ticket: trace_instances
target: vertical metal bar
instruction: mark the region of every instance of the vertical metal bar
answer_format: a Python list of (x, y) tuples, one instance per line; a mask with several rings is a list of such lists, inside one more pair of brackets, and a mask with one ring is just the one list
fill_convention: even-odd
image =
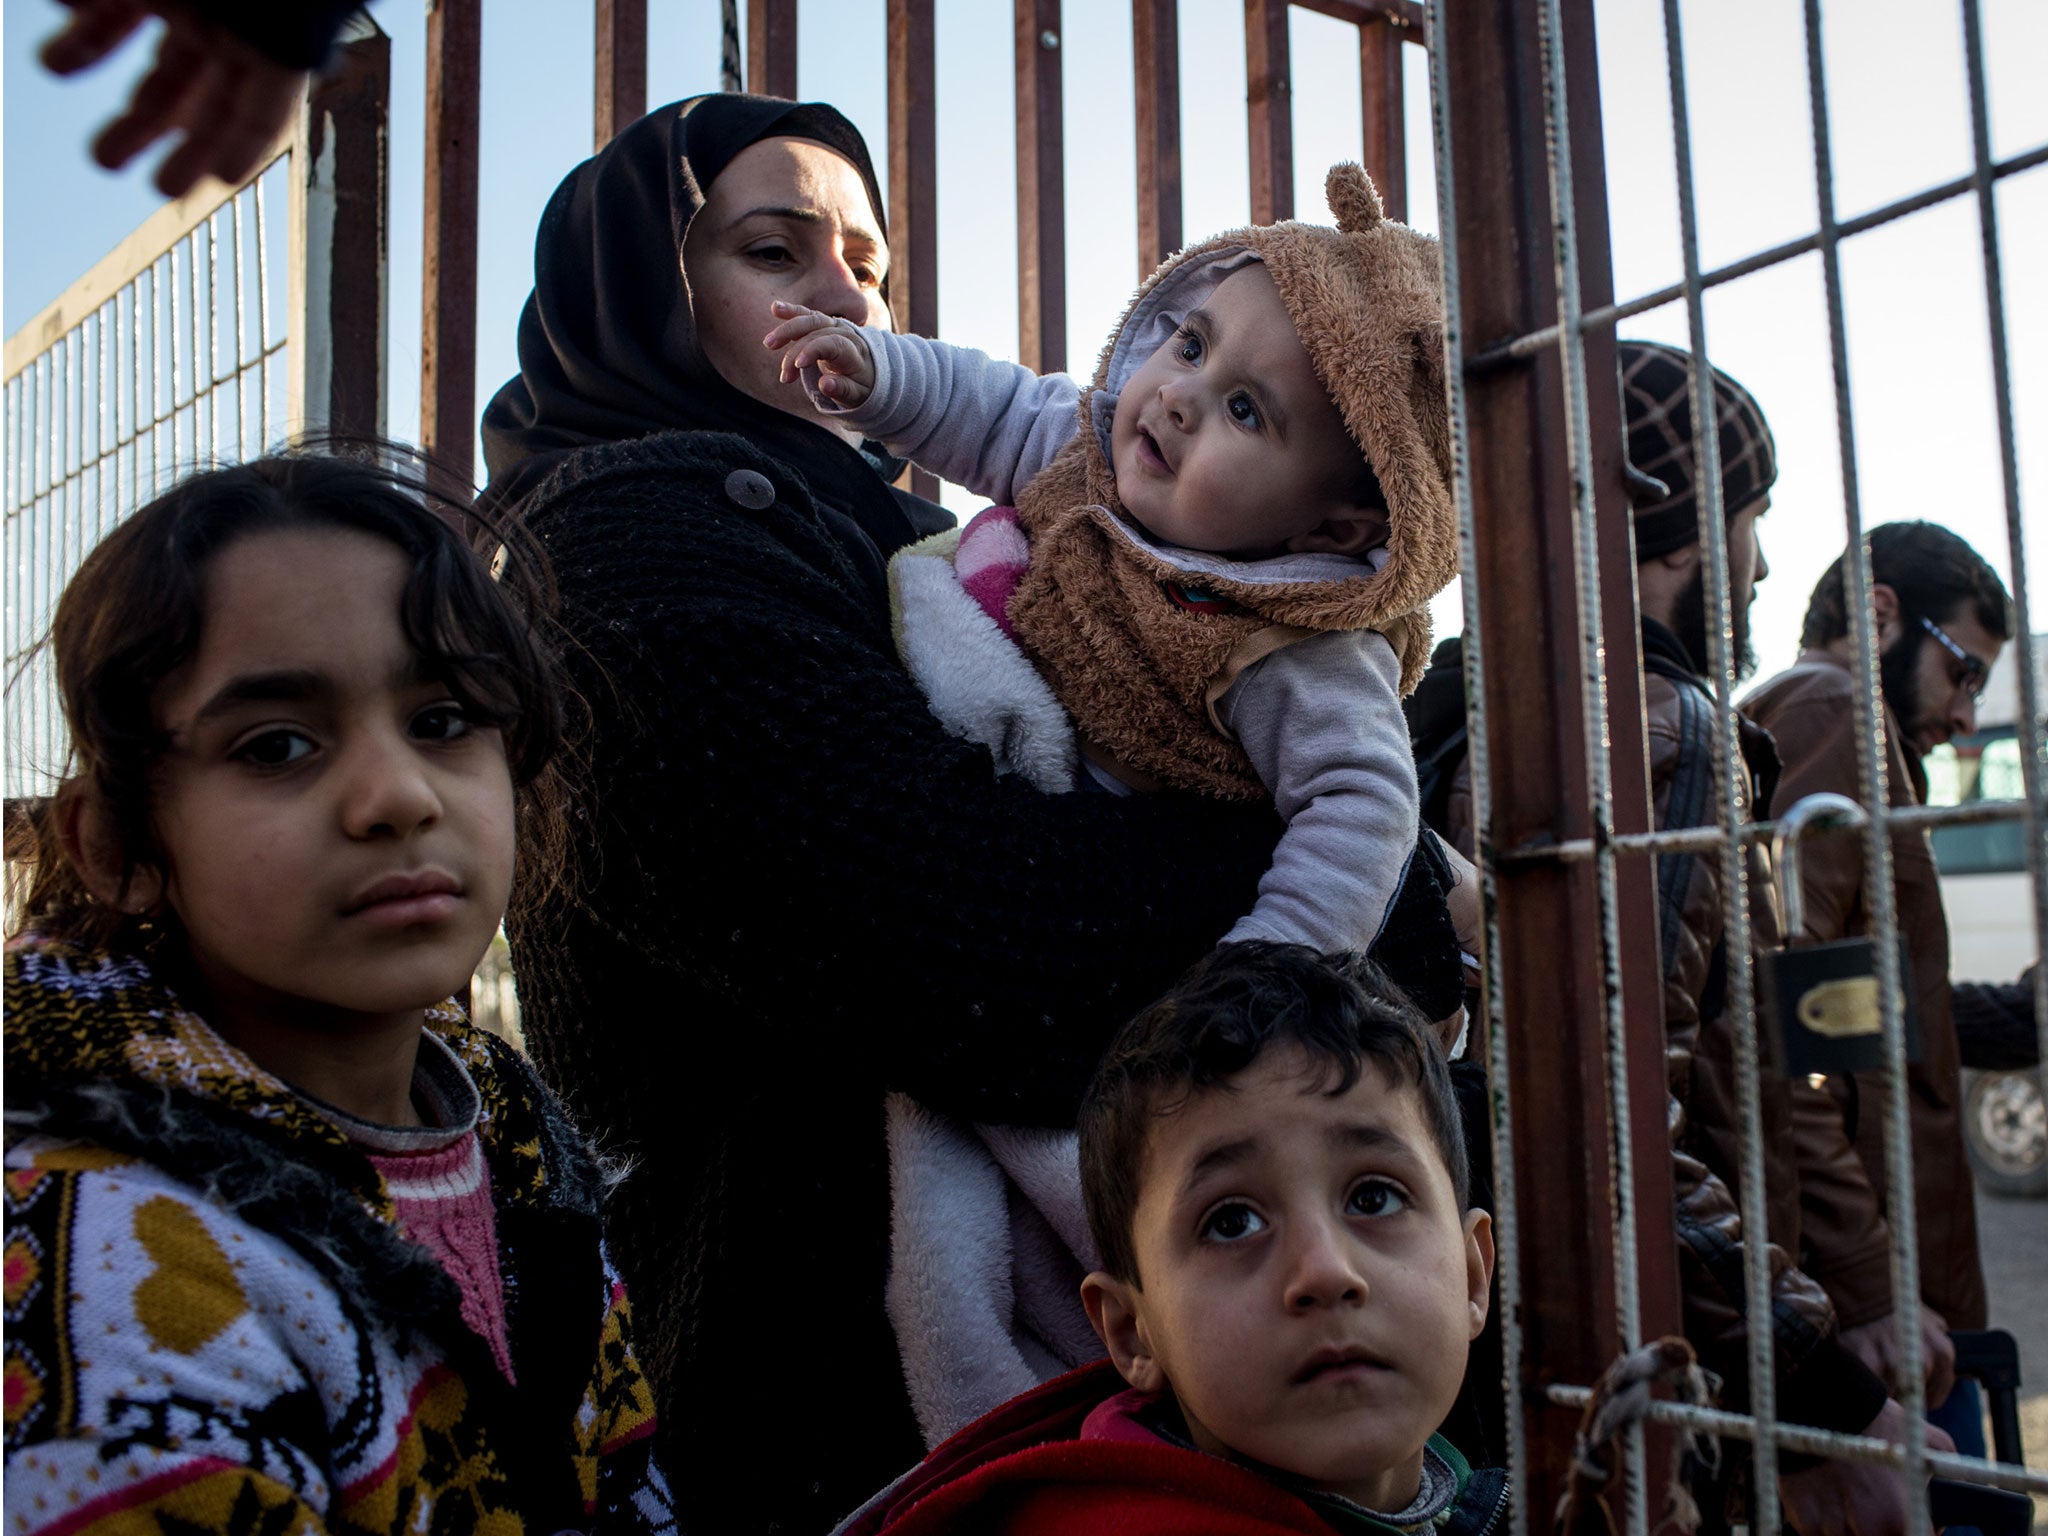
[[(42, 471), (38, 478), (39, 493), (30, 528), (29, 553), (30, 563), (29, 578), (32, 622), (38, 632), (49, 625), (49, 615), (46, 611), (51, 553), (51, 524), (55, 511), (57, 476), (55, 449), (60, 428), (62, 379), (55, 347), (46, 355), (40, 392), (41, 421), (38, 434)], [(47, 706), (37, 689), (31, 693), (30, 738), (40, 752)]]
[[(292, 274), (304, 299), (291, 315), (298, 352), (292, 375), (322, 408), (313, 423), (342, 438), (381, 437), (384, 431), (390, 41), (370, 27), (348, 41), (310, 92), (292, 154), (295, 203), (294, 248), (305, 260)], [(468, 495), (475, 434), (475, 273), (479, 17), (478, 0), (437, 0), (436, 16), (447, 16), (442, 55), (450, 76), (430, 75), (421, 413), (443, 425), (446, 443), (422, 442), (441, 452)]]
[(748, 0), (747, 55), (747, 88), (753, 93), (795, 99), (797, 91), (797, 0)]
[(1059, 372), (1065, 367), (1065, 261), (1064, 238), (1062, 50), (1060, 0), (1014, 0), (1018, 206), (1020, 362), (1038, 373)]
[(149, 360), (150, 394), (150, 496), (155, 496), (161, 483), (162, 411), (163, 368), (162, 357), (166, 295), (160, 262), (152, 262), (150, 270), (151, 310)]
[[(4, 534), (0, 534), (0, 555), (4, 555), (5, 612), (0, 617), (4, 631), (4, 676), (0, 676), (0, 719), (4, 719), (5, 737), (10, 743), (19, 742), (19, 701), (15, 686), (20, 679), (21, 636), (24, 624), (19, 583), (22, 523), (18, 516), (21, 477), (21, 424), (27, 396), (27, 380), (32, 370), (26, 370), (4, 384), (6, 415), (6, 505), (4, 511)], [(23, 791), (17, 767), (18, 749), (4, 753), (5, 777), (0, 783), (0, 794), (10, 797)]]
[(421, 379), (421, 447), (450, 482), (443, 488), (466, 499), (474, 480), (476, 284), (476, 234), (479, 168), (480, 0), (436, 0), (428, 21), (427, 125)]
[(245, 231), (244, 196), (239, 192), (233, 201), (232, 232), (235, 306), (234, 319), (236, 390), (236, 452), (238, 458), (248, 456), (248, 378), (245, 371), (249, 364), (247, 310), (247, 266), (244, 253)]
[(1293, 217), (1291, 75), (1288, 25), (1289, 0), (1245, 0), (1246, 62), (1251, 222), (1265, 224)]
[(1178, 46), (1178, 0), (1132, 0), (1135, 99), (1139, 277), (1141, 281), (1182, 244), (1182, 218)]
[(1359, 20), (1364, 166), (1375, 183), (1387, 216), (1404, 223), (1407, 219), (1407, 181), (1402, 31), (1382, 14)]
[(65, 346), (70, 395), (67, 428), (66, 475), (67, 494), (56, 580), (59, 588), (75, 567), (83, 534), (84, 510), (83, 498), (87, 411), (85, 379), (87, 353), (82, 322), (65, 335)]
[(114, 363), (118, 329), (119, 292), (100, 308), (99, 404), (96, 481), (96, 501), (93, 528), (93, 543), (104, 535), (110, 510), (118, 495), (118, 474), (116, 466), (116, 490), (110, 494), (107, 483), (109, 461), (119, 452), (118, 412), (120, 377)]
[[(1593, 1380), (1621, 1346), (1623, 1283), (1633, 1279), (1642, 1333), (1676, 1331), (1678, 1312), (1661, 1029), (1661, 985), (1650, 924), (1633, 924), (1624, 942), (1615, 933), (1618, 909), (1648, 913), (1649, 869), (1608, 860), (1570, 866), (1522, 860), (1497, 869), (1498, 949), (1487, 958), (1501, 990), (1503, 1031), (1517, 1046), (1507, 1066), (1515, 1168), (1548, 1227), (1586, 1235), (1568, 1253), (1551, 1244), (1521, 1266), (1525, 1456), (1519, 1501), (1549, 1511), (1569, 1477), (1571, 1422), (1547, 1408), (1548, 1383)], [(1608, 832), (1643, 824), (1648, 812), (1646, 750), (1641, 721), (1628, 518), (1617, 514), (1585, 521), (1574, 479), (1592, 484), (1602, 506), (1622, 507), (1622, 434), (1610, 331), (1589, 334), (1581, 372), (1604, 386), (1569, 399), (1563, 369), (1545, 357), (1468, 376), (1465, 411), (1474, 519), (1466, 577), (1485, 620), (1484, 717), (1490, 752), (1491, 817), (1481, 833), (1483, 856), (1532, 841), (1594, 836), (1594, 740), (1606, 731)], [(1542, 27), (1533, 8), (1510, 0), (1461, 7), (1458, 25), (1432, 28), (1439, 110), (1459, 196), (1444, 233), (1456, 245), (1462, 363), (1485, 348), (1476, 338), (1526, 334), (1555, 321), (1562, 288), (1545, 254), (1558, 244), (1543, 148), (1560, 93), (1583, 130), (1569, 141), (1567, 212), (1585, 241), (1574, 304), (1601, 304), (1610, 285), (1590, 5), (1574, 0), (1564, 28)], [(1660, 1149), (1632, 1165), (1631, 1221), (1616, 1223), (1617, 1106), (1632, 1117), (1629, 1142)], [(1609, 712), (1588, 714), (1591, 677), (1579, 635), (1601, 614)], [(1621, 1056), (1626, 1082), (1609, 1070), (1617, 1011), (1640, 1035)], [(1547, 113), (1533, 62), (1552, 51), (1552, 108)], [(1591, 583), (1580, 535), (1595, 536)], [(1549, 46), (1568, 38), (1559, 62)]]
[(1777, 1536), (1780, 1526), (1774, 1350), (1768, 1252), (1768, 1210), (1752, 958), (1747, 858), (1737, 832), (1743, 820), (1737, 779), (1743, 760), (1733, 692), (1737, 678), (1728, 570), (1729, 557), (1719, 444), (1719, 417), (1706, 338), (1684, 52), (1678, 0), (1663, 0), (1691, 369), (1695, 468), (1707, 558), (1707, 620), (1720, 750), (1721, 883), (1727, 1008), (1734, 1025), (1737, 1111), (1741, 1164), (1740, 1208), (1744, 1232), (1744, 1280), (1751, 1410), (1756, 1426), (1752, 1457), (1753, 1510), (1757, 1536)]
[(221, 336), (220, 267), (216, 224), (217, 214), (208, 217), (203, 224), (205, 238), (207, 299), (205, 308), (206, 342), (204, 357), (208, 424), (211, 430), (211, 461), (217, 465), (223, 457), (222, 428), (219, 391), (222, 382), (219, 358)]
[(594, 149), (602, 149), (621, 130), (646, 112), (647, 78), (647, 0), (596, 0)]
[(125, 327), (127, 354), (125, 366), (127, 425), (123, 435), (126, 469), (117, 518), (140, 501), (140, 463), (143, 401), (140, 371), (140, 335), (142, 304), (142, 274), (138, 273), (125, 290), (127, 299)]
[(181, 290), (183, 327), (175, 342), (183, 351), (187, 388), (180, 406), (190, 435), (188, 443), (181, 447), (175, 433), (173, 441), (177, 456), (173, 473), (184, 474), (203, 453), (200, 419), (200, 355), (198, 310), (201, 288), (197, 265), (199, 257), (197, 237), (195, 233), (187, 236), (179, 245), (184, 255), (184, 282)]
[[(5, 677), (0, 679), (0, 703), (4, 708), (7, 739), (18, 740), (20, 699), (16, 692), (26, 623), (21, 585), (22, 563), (22, 538), (27, 522), (21, 515), (22, 486), (25, 478), (23, 459), (24, 420), (28, 407), (32, 366), (5, 383), (7, 445), (6, 470), (7, 491), (4, 523), (5, 589)], [(11, 751), (4, 755), (8, 766), (5, 794), (21, 793), (21, 779), (13, 765), (18, 754)]]
[[(266, 173), (257, 179), (254, 190), (255, 249), (258, 348), (262, 358), (258, 402), (258, 435), (260, 448), (267, 451), (270, 446), (269, 415), (271, 380), (269, 312), (271, 300), (268, 267), (268, 237), (265, 188)], [(295, 163), (287, 156), (288, 166)]]
[[(938, 330), (935, 85), (935, 32), (932, 0), (888, 0), (886, 15), (889, 155), (890, 291), (896, 330), (931, 337)], [(939, 479), (928, 471), (912, 468), (909, 485), (913, 493), (933, 500), (939, 493)]]
[[(1910, 1424), (1920, 1424), (1926, 1412), (1919, 1316), (1921, 1290), (1900, 984), (1900, 956), (1889, 825), (1888, 738), (1879, 698), (1877, 651), (1870, 620), (1871, 556), (1862, 520), (1850, 392), (1819, 1), (1805, 0), (1807, 66), (1819, 215), (1819, 241), (1826, 297), (1848, 548), (1844, 563), (1847, 604), (1854, 644), (1860, 800), (1868, 811), (1863, 890), (1876, 943), (1885, 1071), (1885, 1135), (1894, 1310), (1899, 1339), (1898, 1396)], [(1904, 1449), (1907, 1486), (1922, 1487), (1927, 1476), (1923, 1438), (1910, 1432)], [(1925, 1502), (1909, 1500), (1909, 1529), (1918, 1536), (1930, 1529)]]
[[(1583, 729), (1595, 857), (1602, 1012), (1606, 1030), (1610, 1124), (1614, 1170), (1612, 1214), (1617, 1238), (1614, 1258), (1620, 1348), (1629, 1352), (1641, 1347), (1643, 1335), (1639, 1290), (1635, 1168), (1629, 1106), (1628, 1031), (1623, 1007), (1617, 873), (1611, 838), (1615, 830), (1614, 772), (1609, 743), (1607, 627), (1602, 605), (1600, 530), (1595, 503), (1586, 356), (1569, 100), (1563, 55), (1563, 21), (1558, 0), (1543, 0), (1539, 14), (1544, 84), (1544, 125), (1552, 209), (1553, 269), (1558, 305), (1559, 351), (1565, 383), (1565, 446), (1571, 469), (1577, 537), (1574, 541), (1579, 659), (1584, 690)], [(1643, 1439), (1640, 1425), (1631, 1426), (1626, 1441), (1628, 1530), (1647, 1531), (1648, 1521)]]
[[(1494, 820), (1484, 611), (1476, 579), (1461, 582), (1465, 694), (1473, 823), (1481, 837), (1476, 853), (1483, 918), (1481, 989), (1481, 1059), (1487, 1066), (1494, 1174), (1494, 1228), (1503, 1354), (1508, 1473), (1512, 1488), (1528, 1487), (1529, 1451), (1524, 1398), (1523, 1292), (1520, 1261), (1515, 1121), (1509, 1085), (1519, 1065), (1505, 1020), (1498, 876), (1491, 837)], [(1444, 267), (1445, 341), (1454, 496), (1458, 517), (1462, 571), (1470, 578), (1477, 566), (1478, 537), (1468, 425), (1467, 385), (1462, 363), (1467, 352), (1459, 259), (1459, 200), (1452, 151), (1450, 53), (1434, 41), (1445, 36), (1447, 0), (1429, 0), (1428, 19), (1433, 144)], [(1527, 1498), (1512, 1499), (1509, 1536), (1526, 1536), (1529, 1527)]]
[[(2018, 731), (2037, 952), (2048, 951), (2048, 821), (2043, 818), (2044, 796), (2048, 796), (2048, 763), (2044, 763), (2041, 682), (2033, 638), (2023, 517), (2020, 500), (2003, 288), (1983, 52), (1982, 27), (1978, 0), (1961, 0), (1971, 107), (1973, 152), (1972, 174), (1978, 207), (2013, 597), (2017, 620)], [(2041, 1045), (2038, 1083), (2048, 1103), (2048, 970), (2035, 968), (2034, 1004)]]
[(21, 452), (21, 416), (25, 398), (27, 372), (5, 383), (7, 454), (5, 467), (6, 483), (5, 517), (11, 522), (19, 509), (22, 475)]

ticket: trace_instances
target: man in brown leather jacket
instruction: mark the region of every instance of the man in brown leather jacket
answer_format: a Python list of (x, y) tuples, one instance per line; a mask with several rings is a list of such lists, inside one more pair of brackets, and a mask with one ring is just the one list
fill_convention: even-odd
[[(1987, 1318), (1970, 1177), (1960, 1123), (1959, 1047), (1951, 1007), (1946, 919), (1927, 832), (1901, 829), (1891, 837), (1897, 922), (1923, 1054), (1908, 1070), (1914, 1205), (1917, 1224), (1926, 1394), (1931, 1408), (1941, 1404), (1955, 1382), (1948, 1327), (1980, 1328)], [(1974, 701), (2012, 630), (2011, 601), (1994, 570), (1958, 536), (1932, 523), (1911, 522), (1873, 528), (1871, 605), (1878, 649), (1889, 805), (1924, 804), (1928, 787), (1921, 759), (1933, 748), (1975, 728)], [(1793, 1085), (1793, 1148), (1799, 1171), (1802, 1265), (1826, 1288), (1837, 1309), (1844, 1344), (1897, 1389), (1898, 1350), (1884, 1147), (1885, 1085), (1874, 1071)], [(1742, 710), (1775, 736), (1783, 762), (1779, 805), (1825, 790), (1860, 799), (1853, 642), (1839, 558), (1817, 584), (1807, 611), (1799, 660), (1749, 697)], [(1801, 848), (1800, 872), (1806, 939), (1824, 941), (1865, 934), (1872, 928), (1860, 836), (1817, 838)], [(1982, 1448), (1974, 1390), (1958, 1391), (1952, 1413), (1963, 1449)]]
[[(1737, 1408), (1748, 1404), (1744, 1234), (1738, 1203), (1741, 1167), (1720, 856), (1703, 853), (1662, 855), (1657, 869), (1673, 1164), (1686, 1332), (1707, 1364), (1728, 1379), (1723, 1401)], [(1658, 829), (1719, 824), (1719, 738), (1706, 631), (1705, 564), (1694, 470), (1689, 353), (1660, 344), (1624, 340), (1619, 346), (1631, 465), (1642, 474), (1634, 516), (1649, 763)], [(1833, 1307), (1821, 1287), (1792, 1262), (1801, 1240), (1797, 1174), (1788, 1149), (1789, 1095), (1783, 1080), (1767, 1067), (1760, 1081), (1777, 1413), (1781, 1420), (1901, 1439), (1908, 1421), (1873, 1373), (1838, 1341)], [(1776, 476), (1774, 443), (1760, 409), (1743, 386), (1717, 369), (1715, 389), (1729, 560), (1731, 633), (1738, 679), (1752, 670), (1747, 618), (1756, 582), (1769, 573), (1755, 529)], [(1469, 856), (1474, 846), (1468, 771), (1463, 758), (1461, 659), (1455, 640), (1444, 643), (1410, 710), (1426, 819)], [(1906, 1497), (1898, 1479), (1856, 1464), (1781, 1455), (1781, 1494), (1794, 1526), (1805, 1534), (1903, 1531)], [(1744, 819), (1767, 814), (1777, 765), (1767, 734), (1744, 722), (1737, 794)], [(1755, 845), (1745, 854), (1753, 954), (1776, 946), (1779, 930), (1765, 853)]]

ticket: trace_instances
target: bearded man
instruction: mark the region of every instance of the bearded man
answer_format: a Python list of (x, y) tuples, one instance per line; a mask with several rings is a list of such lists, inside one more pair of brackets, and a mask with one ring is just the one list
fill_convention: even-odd
[[(1947, 924), (1928, 832), (1902, 827), (1891, 834), (1897, 926), (1922, 1053), (1907, 1071), (1926, 1394), (1932, 1420), (1950, 1432), (1961, 1450), (1983, 1453), (1975, 1384), (1955, 1385), (1948, 1328), (1982, 1328), (1987, 1316), (1970, 1174), (1961, 1127), (1960, 1052), (1952, 1009)], [(1889, 805), (1923, 805), (1928, 793), (1923, 760), (1934, 748), (1975, 729), (1975, 704), (2013, 628), (2012, 602), (1995, 570), (1958, 535), (1930, 522), (1901, 522), (1871, 529), (1870, 619), (1878, 647)], [(1802, 1268), (1825, 1287), (1836, 1306), (1843, 1343), (1897, 1392), (1901, 1389), (1884, 1148), (1885, 1087), (1881, 1073), (1864, 1072), (1793, 1084), (1793, 1145), (1799, 1173)], [(1853, 636), (1841, 558), (1814, 588), (1804, 621), (1801, 656), (1744, 701), (1743, 712), (1775, 737), (1782, 763), (1777, 806), (1826, 790), (1860, 800)], [(1799, 864), (1805, 939), (1821, 942), (1869, 934), (1872, 906), (1860, 836), (1832, 836), (1803, 844)]]

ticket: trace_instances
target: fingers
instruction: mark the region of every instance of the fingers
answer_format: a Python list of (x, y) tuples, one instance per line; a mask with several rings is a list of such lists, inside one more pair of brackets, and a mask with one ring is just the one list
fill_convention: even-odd
[(842, 324), (835, 317), (801, 306), (777, 300), (771, 304), (771, 311), (781, 320), (764, 338), (764, 346), (771, 350), (778, 350), (790, 342), (818, 330)]
[(816, 366), (832, 375), (857, 376), (865, 371), (867, 360), (865, 348), (857, 339), (838, 331), (825, 331), (803, 339), (786, 349), (781, 360), (782, 382), (789, 382), (805, 369)]
[(259, 168), (260, 162), (296, 109), (308, 77), (307, 73), (265, 60), (249, 76), (239, 94), (232, 120), (225, 124), (214, 145), (209, 169), (214, 176), (229, 184), (240, 184)]
[(1956, 1383), (1954, 1344), (1939, 1316), (1923, 1308), (1923, 1348), (1926, 1358), (1926, 1402), (1930, 1410), (1939, 1407), (1953, 1391)]
[(59, 75), (68, 75), (98, 63), (127, 40), (146, 17), (148, 8), (139, 0), (77, 0), (63, 29), (43, 43), (39, 56), (44, 67)]
[(236, 44), (218, 52), (209, 90), (190, 116), (185, 142), (158, 168), (157, 186), (166, 196), (178, 197), (208, 174), (233, 185), (249, 176), (298, 101), (305, 74), (256, 55)]
[(165, 32), (152, 68), (136, 88), (123, 113), (105, 127), (91, 148), (95, 159), (107, 169), (118, 169), (149, 145), (187, 120), (186, 104), (210, 94), (216, 65), (201, 45), (177, 28)]
[(235, 118), (243, 81), (240, 72), (231, 66), (215, 66), (202, 83), (203, 94), (192, 94), (184, 140), (160, 165), (155, 179), (158, 190), (168, 197), (180, 197), (212, 169), (219, 138)]

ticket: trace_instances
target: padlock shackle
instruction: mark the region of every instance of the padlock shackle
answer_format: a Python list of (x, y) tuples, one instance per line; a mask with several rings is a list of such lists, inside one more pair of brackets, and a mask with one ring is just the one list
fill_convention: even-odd
[(1785, 941), (1788, 945), (1799, 943), (1803, 932), (1803, 893), (1798, 876), (1798, 848), (1801, 839), (1814, 832), (1831, 832), (1864, 827), (1871, 819), (1865, 809), (1852, 798), (1833, 792), (1821, 792), (1802, 797), (1776, 820), (1772, 841), (1774, 874), (1778, 884), (1784, 918)]

